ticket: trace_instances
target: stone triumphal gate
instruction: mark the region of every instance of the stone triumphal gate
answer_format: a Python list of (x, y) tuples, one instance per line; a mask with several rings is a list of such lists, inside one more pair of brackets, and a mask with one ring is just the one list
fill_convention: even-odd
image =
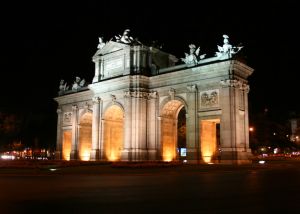
[(78, 77), (70, 87), (62, 79), (60, 87), (59, 96), (54, 99), (58, 102), (57, 144), (56, 155), (57, 159), (76, 160), (130, 161), (161, 160), (165, 161), (182, 160), (193, 163), (205, 162), (238, 163), (248, 162), (251, 153), (249, 148), (248, 115), (248, 95), (249, 87), (246, 80), (254, 70), (234, 58), (242, 47), (236, 47), (229, 44), (228, 36), (224, 34), (224, 45), (219, 47), (214, 57), (206, 58), (192, 43), (189, 47), (191, 51), (182, 58), (183, 63), (176, 65), (178, 59), (173, 55), (166, 53), (155, 47), (148, 47), (128, 35), (130, 31), (126, 30), (123, 35), (118, 36), (106, 43), (100, 37), (97, 51), (93, 57), (95, 65), (95, 74), (91, 84), (86, 84), (85, 80)]

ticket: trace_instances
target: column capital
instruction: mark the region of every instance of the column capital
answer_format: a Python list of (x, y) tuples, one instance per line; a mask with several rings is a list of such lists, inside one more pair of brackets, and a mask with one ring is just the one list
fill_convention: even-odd
[(56, 110), (57, 114), (61, 114), (62, 113), (62, 109), (60, 108), (59, 108)]
[(148, 94), (148, 99), (157, 99), (158, 98), (158, 94), (157, 91), (150, 91)]
[(77, 105), (73, 105), (72, 108), (73, 111), (75, 111), (79, 108), (78, 107)]
[(190, 84), (192, 85), (187, 85), (187, 88), (188, 92), (197, 92), (197, 85), (195, 84)]
[(94, 97), (92, 98), (93, 104), (99, 104), (101, 100), (101, 98), (99, 97)]

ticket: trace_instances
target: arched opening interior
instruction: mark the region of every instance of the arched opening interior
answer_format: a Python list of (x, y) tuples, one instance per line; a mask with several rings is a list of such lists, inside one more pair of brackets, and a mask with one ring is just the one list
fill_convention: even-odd
[(123, 111), (120, 107), (116, 105), (113, 105), (107, 109), (104, 115), (104, 154), (106, 159), (110, 161), (117, 161), (121, 159), (121, 152), (123, 148), (124, 136), (124, 115)]
[(62, 152), (62, 159), (65, 160), (70, 160), (71, 146), (71, 137), (72, 133), (71, 130), (65, 130), (64, 132), (63, 130), (63, 135)]
[(200, 138), (201, 142), (200, 143), (201, 147), (202, 160), (207, 163), (210, 163), (219, 155), (218, 152), (220, 140), (220, 119), (211, 119), (209, 120), (202, 120), (201, 123), (201, 129)]
[(180, 101), (176, 100), (172, 100), (165, 104), (165, 105), (162, 110), (161, 119), (161, 139), (162, 153), (162, 157), (163, 161), (170, 161), (175, 160), (179, 158), (178, 149), (178, 115), (182, 115), (183, 113), (180, 114), (180, 111), (184, 106)]
[(92, 113), (88, 112), (87, 112), (80, 118), (79, 139), (79, 150), (78, 148), (79, 155), (79, 159), (85, 161), (89, 161), (90, 159), (90, 155), (92, 143)]

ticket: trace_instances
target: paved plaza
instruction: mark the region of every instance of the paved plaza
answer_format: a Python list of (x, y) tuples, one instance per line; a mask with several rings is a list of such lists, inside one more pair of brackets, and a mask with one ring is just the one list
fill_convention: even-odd
[(19, 168), (1, 167), (0, 172), (0, 205), (1, 213), (268, 213), (272, 212), (283, 213), (297, 213), (299, 209), (300, 169), (300, 161), (268, 161), (263, 165), (256, 162), (246, 165), (150, 165), (122, 165), (98, 164), (79, 166), (81, 165), (56, 168), (56, 165), (46, 165), (34, 168)]

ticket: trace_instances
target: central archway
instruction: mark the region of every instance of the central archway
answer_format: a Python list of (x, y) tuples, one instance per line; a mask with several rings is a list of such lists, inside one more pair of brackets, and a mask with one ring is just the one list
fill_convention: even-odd
[(124, 138), (124, 113), (120, 106), (114, 105), (113, 105), (107, 109), (104, 115), (104, 135), (103, 133), (104, 141), (104, 155), (107, 160), (112, 161), (117, 161), (121, 159), (121, 152), (123, 148)]
[(175, 160), (179, 158), (178, 144), (177, 139), (178, 141), (178, 117), (179, 113), (183, 108), (184, 110), (184, 106), (182, 102), (177, 100), (173, 100), (168, 102), (164, 105), (164, 106), (162, 110), (161, 117), (161, 143), (162, 157), (163, 161), (171, 161)]

